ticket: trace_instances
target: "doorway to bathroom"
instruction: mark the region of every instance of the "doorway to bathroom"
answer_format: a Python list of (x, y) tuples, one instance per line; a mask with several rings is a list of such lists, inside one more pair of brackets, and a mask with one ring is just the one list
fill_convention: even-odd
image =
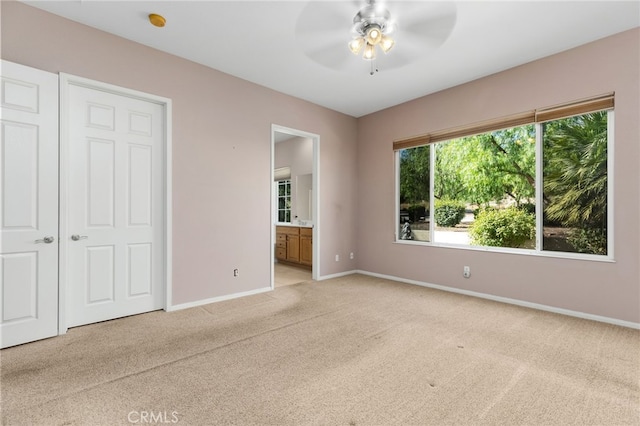
[(319, 251), (320, 244), (319, 229), (320, 222), (319, 211), (319, 135), (278, 125), (272, 125), (271, 134), (271, 179), (272, 183), (271, 200), (272, 229), (271, 236), (271, 288), (317, 279), (320, 268)]

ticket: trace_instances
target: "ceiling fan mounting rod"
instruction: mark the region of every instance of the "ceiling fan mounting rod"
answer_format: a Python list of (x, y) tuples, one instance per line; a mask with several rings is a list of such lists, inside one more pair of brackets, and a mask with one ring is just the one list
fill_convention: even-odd
[(382, 33), (385, 33), (391, 16), (387, 9), (380, 5), (376, 5), (374, 0), (367, 0), (367, 5), (358, 11), (353, 20), (354, 27), (353, 28), (353, 32), (361, 36), (365, 35), (368, 29), (374, 26), (378, 27)]

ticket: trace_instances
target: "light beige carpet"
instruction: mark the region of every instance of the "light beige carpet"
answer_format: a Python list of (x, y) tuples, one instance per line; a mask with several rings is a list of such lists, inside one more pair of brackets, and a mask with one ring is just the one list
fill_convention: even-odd
[(359, 275), (282, 287), (273, 292), (171, 313), (157, 312), (71, 329), (66, 335), (1, 351), (2, 421), (6, 425), (52, 424), (61, 425), (175, 424), (206, 425), (226, 424), (249, 425), (627, 425), (640, 424), (640, 331), (517, 307)]

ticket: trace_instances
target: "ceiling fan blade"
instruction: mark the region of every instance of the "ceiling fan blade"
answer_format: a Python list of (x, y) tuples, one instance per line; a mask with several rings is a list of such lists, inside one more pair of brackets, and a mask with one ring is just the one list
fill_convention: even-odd
[(306, 50), (305, 53), (309, 58), (322, 65), (331, 69), (340, 71), (348, 69), (351, 62), (359, 59), (353, 55), (348, 49), (345, 44), (330, 44), (322, 47)]
[(386, 55), (379, 55), (377, 61), (380, 68), (386, 70), (390, 70), (400, 68), (412, 62), (415, 62), (415, 56), (412, 55), (406, 51), (395, 51), (391, 52)]
[(298, 18), (295, 28), (295, 37), (303, 52), (314, 61), (333, 70), (344, 70), (349, 67), (349, 61), (356, 59), (348, 48), (348, 42), (352, 39), (351, 28), (353, 19), (359, 8), (366, 4), (364, 1), (312, 1), (306, 5)]
[(453, 26), (439, 21), (439, 25), (434, 25), (430, 26), (424, 25), (417, 25), (404, 29), (404, 33), (402, 37), (399, 37), (399, 40), (404, 38), (411, 39), (418, 39), (427, 47), (432, 48), (436, 48), (443, 44), (449, 37), (452, 31)]
[[(379, 50), (376, 62), (385, 69), (399, 68), (423, 58), (425, 54), (438, 47), (449, 37), (456, 21), (456, 6), (453, 2), (391, 1), (384, 4), (391, 16), (389, 28), (394, 28), (390, 35), (396, 42), (395, 47), (386, 55)], [(302, 51), (312, 60), (333, 70), (361, 69), (362, 62), (361, 55), (354, 56), (348, 48), (348, 43), (352, 38), (353, 19), (361, 8), (367, 5), (366, 0), (352, 1), (312, 1), (305, 6), (296, 22), (295, 35)]]
[(295, 30), (296, 36), (306, 37), (308, 34), (317, 33), (325, 34), (343, 32), (347, 38), (350, 34), (350, 31), (353, 18), (358, 9), (353, 7), (352, 2), (317, 1), (313, 1), (308, 3), (304, 8), (297, 20)]
[(443, 44), (450, 35), (456, 23), (456, 8), (454, 3), (450, 2), (436, 2), (432, 3), (424, 3), (414, 4), (408, 9), (402, 11), (403, 15), (399, 20), (396, 35), (399, 44), (401, 40), (409, 40), (423, 43), (425, 48), (436, 48)]
[(389, 9), (395, 19), (398, 20), (401, 26), (411, 25), (417, 23), (425, 22), (430, 19), (444, 19), (451, 16), (456, 17), (457, 9), (455, 2), (445, 1), (402, 1), (392, 3)]

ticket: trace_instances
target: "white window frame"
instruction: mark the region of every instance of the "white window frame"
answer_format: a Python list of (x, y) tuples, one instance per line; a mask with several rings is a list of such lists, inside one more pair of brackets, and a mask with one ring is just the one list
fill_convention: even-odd
[[(610, 108), (607, 112), (607, 255), (602, 255), (554, 251), (546, 251), (542, 249), (543, 221), (542, 209), (539, 204), (543, 194), (543, 160), (542, 127), (544, 123), (535, 123), (536, 137), (535, 153), (536, 157), (535, 195), (536, 201), (536, 243), (534, 249), (526, 249), (505, 247), (479, 246), (466, 245), (451, 243), (434, 242), (434, 208), (430, 208), (429, 218), (430, 222), (429, 241), (404, 240), (400, 239), (399, 231), (400, 227), (400, 150), (394, 151), (395, 161), (395, 220), (394, 229), (395, 243), (400, 244), (438, 247), (478, 251), (515, 254), (571, 259), (610, 262), (615, 262), (614, 251), (614, 170), (614, 110)], [(435, 145), (445, 141), (430, 144), (430, 206), (434, 206), (435, 152)]]
[[(278, 223), (291, 223), (291, 186), (292, 184), (291, 179), (283, 179), (276, 182), (276, 219)], [(280, 196), (280, 185), (288, 185), (289, 191), (288, 195)], [(287, 205), (286, 200), (289, 199), (289, 208), (280, 209), (279, 207), (280, 203), (280, 199), (285, 199), (285, 206)], [(289, 212), (289, 221), (280, 221), (280, 212), (285, 212), (285, 217), (287, 212)]]

